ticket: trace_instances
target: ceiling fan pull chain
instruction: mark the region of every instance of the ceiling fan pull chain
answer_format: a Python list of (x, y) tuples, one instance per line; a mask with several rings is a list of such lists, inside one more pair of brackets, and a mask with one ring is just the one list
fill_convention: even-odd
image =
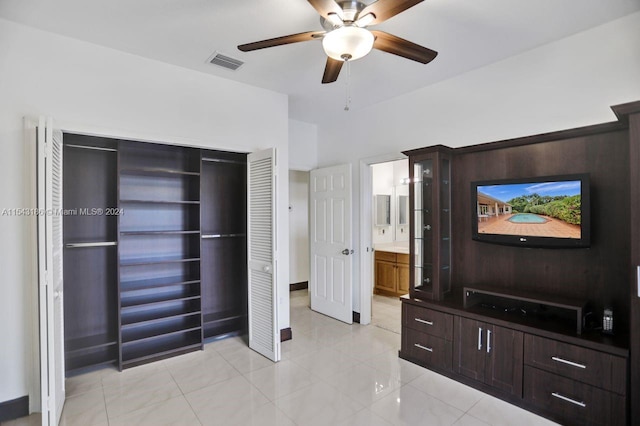
[(350, 85), (351, 70), (350, 67), (350, 61), (347, 59), (345, 62), (347, 66), (347, 70), (346, 91), (346, 100), (344, 109), (345, 111), (349, 111), (351, 102)]

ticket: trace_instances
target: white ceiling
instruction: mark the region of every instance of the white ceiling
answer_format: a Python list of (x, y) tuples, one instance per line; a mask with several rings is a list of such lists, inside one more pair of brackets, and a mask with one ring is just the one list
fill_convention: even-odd
[[(134, 54), (287, 94), (290, 100), (290, 118), (308, 122), (321, 122), (338, 113), (344, 114), (346, 67), (335, 84), (321, 85), (321, 79), (326, 59), (320, 41), (305, 42), (244, 53), (237, 50), (236, 45), (295, 33), (321, 29), (317, 12), (304, 0), (0, 0), (0, 17), (38, 28)], [(362, 108), (509, 57), (640, 10), (640, 0), (427, 0), (373, 28), (386, 31), (437, 51), (439, 55), (432, 63), (424, 65), (376, 50), (351, 64), (352, 110)], [(246, 63), (236, 72), (210, 65), (206, 61), (214, 51), (242, 60)]]

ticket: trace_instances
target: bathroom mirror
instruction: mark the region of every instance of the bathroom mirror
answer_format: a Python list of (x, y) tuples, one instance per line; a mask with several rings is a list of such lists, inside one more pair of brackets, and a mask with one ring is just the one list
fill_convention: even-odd
[(386, 226), (390, 225), (390, 203), (391, 195), (374, 195), (375, 217), (375, 226)]
[(409, 197), (406, 195), (397, 195), (397, 225), (408, 225), (409, 201)]

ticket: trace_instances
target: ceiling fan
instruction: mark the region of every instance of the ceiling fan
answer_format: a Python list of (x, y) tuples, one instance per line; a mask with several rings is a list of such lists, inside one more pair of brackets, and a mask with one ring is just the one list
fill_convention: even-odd
[(311, 31), (295, 34), (239, 45), (238, 49), (244, 52), (293, 43), (322, 39), (324, 50), (328, 57), (323, 76), (322, 84), (336, 82), (343, 65), (346, 61), (352, 61), (367, 55), (373, 48), (425, 64), (429, 63), (437, 56), (437, 52), (385, 32), (377, 30), (368, 30), (367, 26), (379, 24), (419, 3), (424, 0), (379, 0), (368, 5), (358, 1), (307, 0), (321, 16), (320, 21), (325, 31)]

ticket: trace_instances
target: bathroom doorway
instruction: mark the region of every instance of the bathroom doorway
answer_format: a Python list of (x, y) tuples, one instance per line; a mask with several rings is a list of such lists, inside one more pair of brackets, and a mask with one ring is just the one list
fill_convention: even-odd
[(409, 292), (409, 211), (408, 158), (398, 160), (372, 164), (371, 169), (371, 245), (373, 249), (373, 264), (371, 293), (371, 324), (396, 333), (400, 333), (401, 323), (401, 308), (399, 297)]

